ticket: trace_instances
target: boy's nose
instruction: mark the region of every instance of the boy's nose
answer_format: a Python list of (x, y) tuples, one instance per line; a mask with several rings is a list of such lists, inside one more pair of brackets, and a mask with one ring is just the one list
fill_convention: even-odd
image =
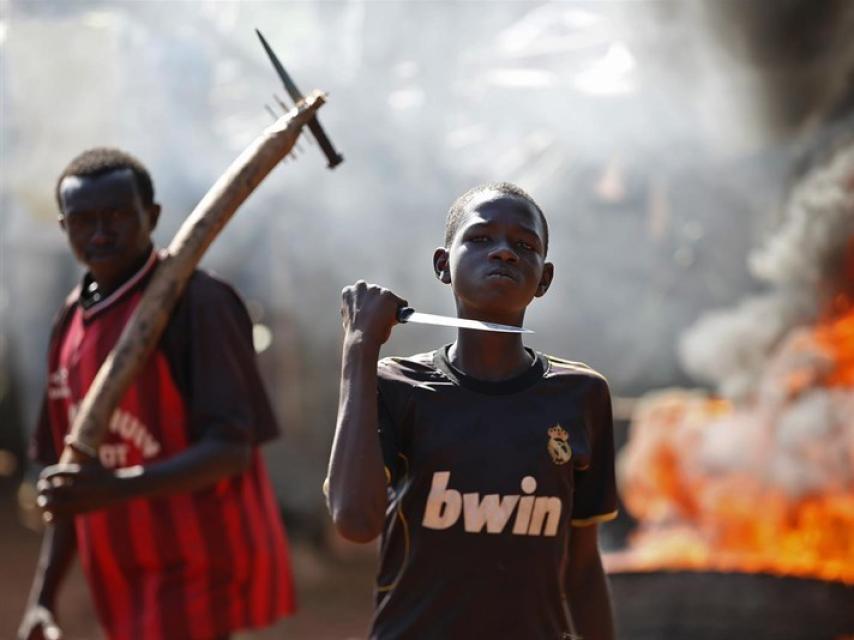
[(95, 224), (92, 235), (92, 242), (105, 242), (109, 240), (112, 232), (112, 230), (110, 222), (101, 216), (97, 216), (95, 220)]
[(501, 243), (494, 248), (489, 255), (490, 259), (500, 260), (507, 262), (514, 262), (518, 260), (518, 257), (514, 250), (506, 243)]

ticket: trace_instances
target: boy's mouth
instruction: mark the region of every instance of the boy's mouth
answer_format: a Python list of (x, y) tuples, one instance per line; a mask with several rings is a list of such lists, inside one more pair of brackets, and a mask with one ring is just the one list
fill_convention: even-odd
[(120, 253), (119, 248), (113, 245), (108, 246), (90, 247), (86, 251), (86, 259), (93, 261), (98, 261), (111, 259)]
[(508, 270), (502, 269), (494, 269), (487, 273), (487, 278), (507, 279), (509, 280), (516, 281), (516, 277), (513, 273)]

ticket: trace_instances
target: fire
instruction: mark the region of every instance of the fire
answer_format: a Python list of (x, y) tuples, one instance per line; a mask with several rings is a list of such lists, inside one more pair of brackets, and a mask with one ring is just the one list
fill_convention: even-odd
[(840, 317), (830, 319), (818, 326), (815, 332), (815, 341), (833, 363), (833, 367), (826, 377), (825, 384), (834, 387), (845, 387), (854, 388), (854, 305), (846, 296), (838, 296), (834, 302), (834, 307)]
[(793, 331), (773, 353), (754, 396), (739, 407), (697, 391), (667, 390), (643, 398), (635, 412), (629, 442), (620, 456), (618, 471), (625, 505), (641, 523), (627, 552), (610, 557), (611, 568), (746, 571), (819, 578), (854, 584), (854, 305), (838, 299), (833, 312), (813, 327)]

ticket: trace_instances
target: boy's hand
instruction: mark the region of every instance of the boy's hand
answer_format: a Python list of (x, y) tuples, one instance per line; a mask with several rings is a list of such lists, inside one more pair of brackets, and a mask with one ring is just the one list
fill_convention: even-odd
[(18, 640), (61, 640), (62, 636), (62, 632), (56, 623), (53, 613), (47, 607), (37, 604), (28, 608), (18, 629), (17, 636)]
[(134, 468), (122, 469), (122, 474), (108, 470), (96, 463), (82, 465), (74, 464), (60, 464), (46, 467), (41, 474), (37, 486), (39, 493), (37, 500), (39, 507), (55, 516), (68, 516), (103, 508), (129, 497), (128, 492), (123, 489), (123, 483), (126, 475), (133, 475)]
[(342, 290), (342, 323), (345, 330), (345, 338), (358, 339), (370, 346), (374, 346), (378, 349), (389, 338), (393, 325), (397, 323), (397, 312), (400, 307), (407, 305), (407, 301), (397, 296), (388, 289), (359, 280), (353, 285), (346, 287)]

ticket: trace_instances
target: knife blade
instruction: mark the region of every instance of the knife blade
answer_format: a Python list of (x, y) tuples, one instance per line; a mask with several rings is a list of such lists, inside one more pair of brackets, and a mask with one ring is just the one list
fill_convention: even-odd
[(417, 312), (412, 307), (401, 307), (397, 313), (397, 320), (401, 323), (413, 323), (487, 331), (526, 334), (533, 334), (532, 330), (516, 326), (468, 319)]

